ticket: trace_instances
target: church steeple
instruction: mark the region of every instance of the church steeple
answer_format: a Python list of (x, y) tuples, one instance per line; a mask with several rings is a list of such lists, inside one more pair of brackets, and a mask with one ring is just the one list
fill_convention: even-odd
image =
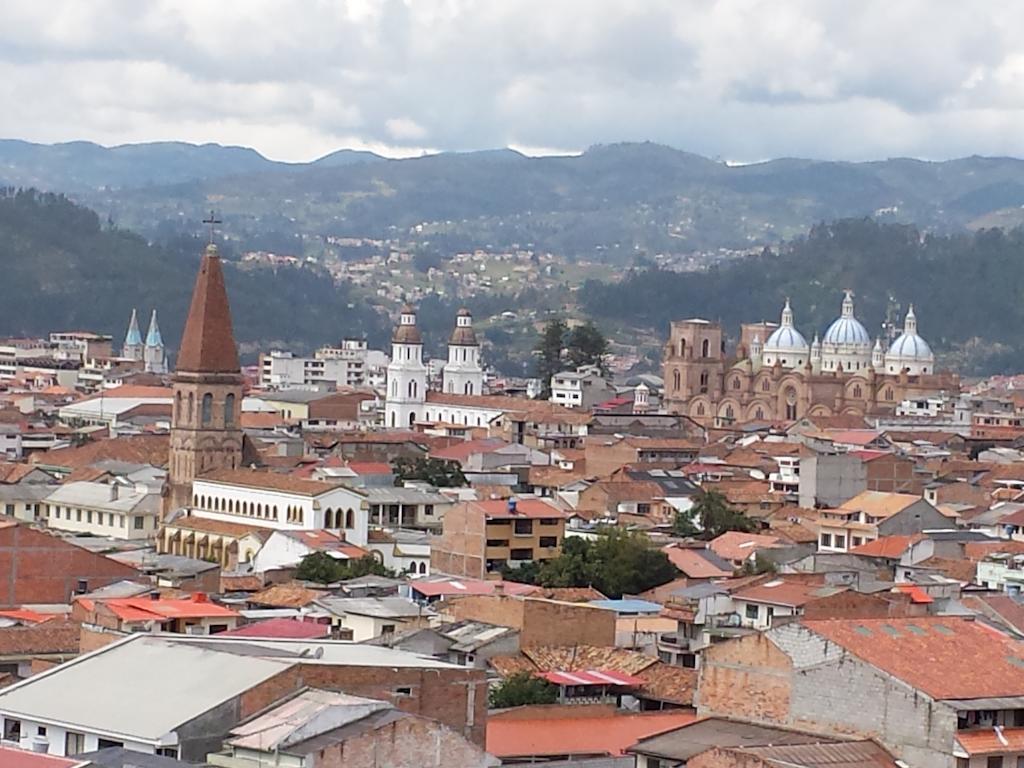
[(210, 470), (239, 467), (242, 455), (242, 436), (240, 420), (243, 381), (233, 334), (230, 311), (220, 259), (215, 245), (211, 244), (205, 250), (196, 280), (173, 380), (174, 396), (168, 476), (169, 486), (165, 507), (168, 512), (191, 504), (192, 482), (196, 476)]
[(145, 369), (149, 373), (162, 374), (167, 372), (165, 348), (162, 340), (162, 336), (157, 321), (157, 313), (155, 308), (152, 312), (145, 343), (144, 355)]
[(143, 360), (143, 344), (138, 322), (136, 309), (133, 308), (122, 351), (122, 357), (139, 361)]

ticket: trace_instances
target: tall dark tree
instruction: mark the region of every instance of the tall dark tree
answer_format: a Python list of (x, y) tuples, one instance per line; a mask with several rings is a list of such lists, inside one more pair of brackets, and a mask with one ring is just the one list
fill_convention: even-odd
[(438, 488), (446, 487), (461, 487), (467, 484), (465, 477), (458, 462), (450, 460), (422, 457), (411, 459), (403, 457), (399, 457), (394, 460), (392, 466), (395, 476), (395, 484), (400, 486), (405, 480), (416, 480), (426, 482)]
[(677, 513), (673, 528), (677, 534), (686, 536), (697, 535), (707, 540), (713, 539), (728, 531), (755, 532), (759, 526), (756, 522), (731, 506), (723, 495), (714, 491), (706, 491), (687, 513)]
[(558, 690), (555, 686), (543, 679), (535, 676), (529, 672), (524, 671), (513, 674), (490, 690), (488, 706), (493, 709), (498, 709), (530, 705), (552, 704), (556, 702), (558, 697)]
[(592, 321), (588, 321), (582, 325), (573, 328), (569, 334), (566, 342), (568, 363), (570, 367), (575, 368), (586, 365), (598, 365), (602, 372), (607, 373), (606, 357), (608, 353), (608, 341)]
[(566, 323), (559, 318), (548, 321), (534, 350), (536, 357), (535, 372), (541, 383), (542, 389), (541, 397), (546, 398), (550, 396), (550, 378), (563, 368), (563, 353), (568, 331)]

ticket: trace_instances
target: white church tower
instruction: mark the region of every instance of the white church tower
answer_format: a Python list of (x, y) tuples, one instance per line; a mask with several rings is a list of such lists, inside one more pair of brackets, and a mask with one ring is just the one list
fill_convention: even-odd
[(387, 392), (385, 400), (385, 427), (399, 429), (411, 427), (422, 416), (427, 390), (427, 369), (422, 358), (422, 336), (416, 324), (416, 312), (410, 305), (405, 305), (401, 311), (399, 323), (395, 330), (392, 341), (392, 358), (387, 370)]
[(166, 361), (166, 355), (165, 348), (157, 321), (157, 312), (153, 309), (143, 351), (144, 367), (146, 372), (157, 374), (164, 374), (168, 372)]
[(448, 361), (443, 370), (443, 392), (451, 394), (476, 395), (483, 394), (484, 373), (480, 363), (480, 347), (472, 325), (472, 315), (468, 309), (464, 308), (457, 311), (456, 324), (449, 340), (448, 351)]
[(138, 323), (137, 312), (133, 309), (131, 315), (130, 321), (122, 349), (122, 357), (137, 361), (143, 361), (144, 347)]

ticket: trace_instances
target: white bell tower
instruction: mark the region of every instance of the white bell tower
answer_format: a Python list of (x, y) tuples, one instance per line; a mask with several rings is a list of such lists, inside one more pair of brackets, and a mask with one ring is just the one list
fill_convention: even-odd
[(389, 429), (407, 429), (422, 417), (427, 391), (427, 369), (422, 358), (422, 337), (416, 323), (416, 312), (410, 305), (405, 305), (401, 311), (399, 323), (395, 330), (392, 341), (392, 358), (387, 369), (387, 391), (385, 399), (385, 427)]
[(456, 319), (456, 325), (449, 340), (448, 351), (448, 361), (443, 370), (443, 391), (448, 394), (471, 395), (483, 395), (484, 372), (480, 364), (480, 346), (472, 325), (472, 316), (468, 308), (459, 309)]

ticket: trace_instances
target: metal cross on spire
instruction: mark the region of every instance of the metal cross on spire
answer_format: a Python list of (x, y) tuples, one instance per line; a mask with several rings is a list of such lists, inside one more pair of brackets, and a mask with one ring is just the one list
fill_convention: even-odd
[(215, 226), (224, 222), (215, 216), (215, 211), (211, 210), (208, 219), (202, 219), (203, 224), (209, 225), (209, 243), (214, 245), (215, 231)]

